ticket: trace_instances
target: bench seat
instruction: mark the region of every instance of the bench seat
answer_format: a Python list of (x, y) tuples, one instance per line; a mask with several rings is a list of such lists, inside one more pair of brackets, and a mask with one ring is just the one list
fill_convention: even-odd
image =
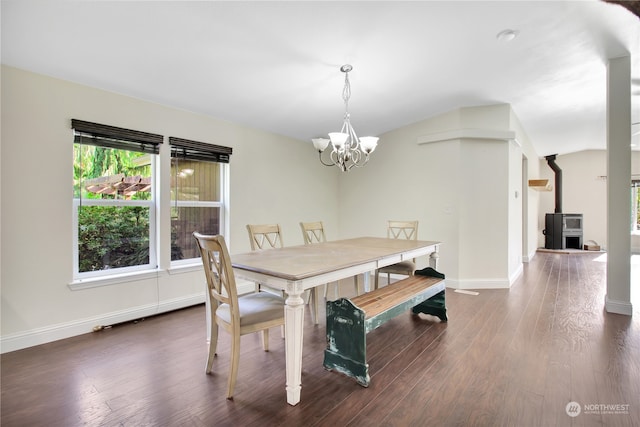
[(368, 386), (370, 381), (366, 359), (366, 334), (391, 319), (411, 308), (414, 315), (420, 312), (437, 316), (443, 321), (447, 321), (445, 302), (445, 282), (442, 278), (414, 275), (389, 285), (350, 299), (344, 298), (327, 302), (326, 328), (327, 340), (327, 348), (324, 355), (324, 366), (327, 370), (340, 372), (355, 379), (362, 386)]

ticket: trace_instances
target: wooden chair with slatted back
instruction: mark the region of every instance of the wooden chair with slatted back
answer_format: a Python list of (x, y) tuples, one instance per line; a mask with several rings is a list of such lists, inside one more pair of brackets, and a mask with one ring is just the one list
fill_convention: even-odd
[[(412, 240), (417, 240), (418, 230), (418, 221), (396, 221), (390, 220), (388, 222), (387, 235), (388, 238)], [(408, 260), (380, 268), (376, 270), (374, 288), (377, 289), (379, 282), (379, 274), (387, 273), (387, 284), (390, 284), (390, 274), (398, 274), (410, 276), (413, 275), (416, 268), (416, 261), (414, 258), (412, 261)]]
[(231, 360), (227, 391), (227, 399), (232, 399), (238, 373), (240, 352), (240, 336), (247, 334), (262, 331), (263, 349), (268, 352), (269, 328), (280, 326), (284, 326), (284, 298), (270, 293), (262, 292), (238, 296), (234, 273), (225, 240), (221, 235), (211, 236), (194, 232), (193, 234), (200, 252), (206, 278), (208, 296), (210, 303), (211, 316), (209, 352), (205, 372), (211, 374), (213, 362), (216, 352), (219, 326), (231, 334)]
[[(281, 228), (279, 224), (248, 224), (246, 227), (248, 231), (252, 251), (279, 248), (283, 248), (283, 241)], [(273, 293), (278, 293), (285, 297), (284, 291), (276, 290), (260, 283), (256, 283), (256, 292), (262, 289), (265, 289)]]
[[(326, 238), (322, 221), (317, 221), (315, 222), (300, 222), (301, 227), (305, 244), (311, 244), (315, 243), (326, 242)], [(359, 295), (359, 291), (357, 279), (357, 276), (354, 276), (354, 289), (356, 296)], [(337, 299), (339, 295), (338, 282), (334, 282), (333, 284), (335, 298)], [(329, 284), (325, 285), (324, 297), (326, 298), (328, 291)], [(319, 296), (314, 293), (314, 297), (316, 298)], [(319, 300), (319, 299), (316, 299), (316, 305)], [(315, 292), (318, 288), (317, 286), (314, 290)], [(315, 308), (317, 314), (317, 304)], [(315, 323), (317, 324), (317, 315)]]
[(252, 250), (261, 250), (275, 248), (282, 248), (283, 244), (281, 228), (279, 224), (262, 224), (256, 225), (248, 224), (247, 229), (249, 234), (251, 247)]

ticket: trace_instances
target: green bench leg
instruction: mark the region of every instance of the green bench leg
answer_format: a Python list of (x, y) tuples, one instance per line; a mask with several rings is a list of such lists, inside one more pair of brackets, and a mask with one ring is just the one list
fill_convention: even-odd
[(443, 322), (447, 322), (448, 320), (446, 312), (445, 295), (445, 291), (441, 291), (441, 292), (437, 294), (425, 301), (413, 307), (412, 310), (413, 314), (423, 313), (435, 316), (439, 318)]
[(352, 304), (350, 300), (342, 298), (335, 301), (327, 301), (326, 320), (327, 348), (324, 354), (324, 368), (331, 371), (337, 371), (353, 378), (361, 385), (367, 387), (370, 383), (370, 378), (366, 361), (366, 346), (365, 317), (364, 312)]

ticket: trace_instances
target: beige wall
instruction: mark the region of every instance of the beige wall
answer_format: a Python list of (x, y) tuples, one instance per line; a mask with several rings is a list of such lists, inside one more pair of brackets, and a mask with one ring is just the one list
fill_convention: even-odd
[[(442, 241), (439, 269), (446, 274), (448, 286), (464, 288), (508, 287), (520, 271), (523, 255), (535, 252), (535, 225), (522, 230), (522, 196), (516, 199), (515, 190), (522, 192), (522, 157), (525, 152), (532, 158), (537, 158), (510, 107), (503, 105), (463, 108), (383, 134), (369, 166), (352, 174), (348, 180), (341, 180), (340, 209), (340, 231), (344, 236), (354, 236), (373, 232), (377, 235), (384, 235), (387, 219), (419, 220), (419, 239)], [(419, 140), (459, 129), (476, 129), (501, 132), (513, 131), (519, 144), (504, 140), (480, 138), (457, 138), (441, 140), (434, 136), (432, 143), (418, 144)], [(527, 210), (537, 208), (537, 194), (529, 192), (525, 196), (532, 199)], [(523, 232), (527, 235), (528, 247), (523, 249)], [(537, 166), (535, 162), (529, 173), (537, 173)]]
[[(563, 188), (562, 209), (564, 213), (582, 213), (584, 222), (583, 241), (592, 240), (598, 243), (603, 249), (607, 248), (607, 167), (607, 154), (605, 150), (588, 150), (575, 153), (557, 156), (556, 162), (562, 171)], [(550, 192), (540, 192), (539, 226), (538, 241), (540, 246), (544, 248), (544, 237), (542, 233), (544, 227), (544, 214), (554, 212), (555, 202), (555, 190)], [(549, 179), (553, 184), (554, 176), (545, 159), (540, 159), (540, 175), (542, 179)], [(640, 176), (640, 152), (632, 151), (632, 174)], [(640, 252), (640, 235), (632, 235), (631, 249), (636, 253)]]
[[(304, 220), (324, 220), (331, 238), (337, 238), (338, 171), (320, 166), (310, 144), (240, 126), (217, 119), (2, 66), (1, 242), (2, 246), (1, 295), (1, 331), (3, 351), (90, 331), (96, 325), (128, 320), (202, 301), (204, 294), (203, 276), (201, 271), (181, 273), (168, 270), (168, 256), (162, 257), (159, 274), (154, 278), (74, 291), (67, 286), (72, 280), (72, 132), (69, 121), (74, 118), (171, 136), (187, 138), (233, 147), (230, 168), (231, 209), (229, 246), (232, 253), (250, 250), (245, 227), (247, 223), (280, 222), (283, 227), (285, 245), (303, 244), (298, 222)], [(160, 217), (161, 239), (169, 239), (168, 210), (167, 206)], [(169, 161), (167, 147), (163, 144), (161, 155), (163, 163)], [(160, 196), (168, 197), (168, 190)]]
[[(285, 245), (303, 244), (298, 221), (324, 220), (329, 240), (360, 235), (385, 236), (387, 219), (419, 219), (419, 239), (442, 241), (440, 270), (446, 274), (450, 287), (507, 287), (521, 270), (521, 260), (532, 255), (536, 247), (538, 192), (527, 190), (525, 205), (515, 192), (522, 189), (522, 157), (529, 158), (529, 178), (538, 178), (538, 161), (522, 128), (508, 105), (464, 108), (384, 134), (368, 166), (345, 174), (320, 165), (311, 144), (241, 126), (229, 122), (3, 66), (2, 71), (1, 209), (2, 287), (1, 335), (3, 352), (90, 331), (94, 325), (116, 323), (203, 301), (204, 290), (202, 272), (169, 270), (168, 255), (161, 255), (157, 277), (74, 291), (68, 286), (72, 279), (71, 195), (72, 167), (72, 144), (71, 117), (80, 119), (233, 147), (230, 168), (230, 235), (228, 241), (231, 253), (249, 251), (245, 224), (277, 222), (283, 226)], [(418, 145), (420, 137), (461, 128), (515, 131), (517, 142), (468, 138)], [(166, 205), (160, 213), (161, 240), (169, 240), (169, 211)], [(523, 208), (529, 215), (530, 225), (522, 231)], [(169, 162), (167, 147), (161, 147), (161, 162)], [(167, 189), (159, 197), (169, 198)]]

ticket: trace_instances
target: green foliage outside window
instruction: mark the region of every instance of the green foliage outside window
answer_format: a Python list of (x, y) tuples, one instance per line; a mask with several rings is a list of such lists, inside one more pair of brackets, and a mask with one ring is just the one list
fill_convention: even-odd
[(74, 198), (80, 198), (80, 205), (78, 209), (78, 236), (79, 272), (84, 272), (149, 264), (149, 208), (136, 206), (99, 206), (83, 205), (82, 200), (101, 199), (151, 200), (152, 196), (150, 191), (140, 191), (126, 196), (115, 190), (112, 194), (92, 192), (87, 189), (90, 180), (103, 179), (107, 180), (117, 175), (151, 177), (150, 159), (148, 154), (96, 146), (74, 144)]
[[(88, 180), (117, 175), (151, 177), (151, 170), (149, 154), (131, 151), (88, 145), (74, 144), (74, 198), (105, 199), (113, 199), (117, 196), (106, 194), (98, 194), (87, 191), (84, 186)], [(151, 200), (151, 192), (143, 191), (137, 193), (130, 198), (134, 200)]]
[(110, 206), (85, 206), (79, 208), (79, 271), (84, 272), (149, 264), (149, 209), (145, 207), (126, 206), (122, 207)]

